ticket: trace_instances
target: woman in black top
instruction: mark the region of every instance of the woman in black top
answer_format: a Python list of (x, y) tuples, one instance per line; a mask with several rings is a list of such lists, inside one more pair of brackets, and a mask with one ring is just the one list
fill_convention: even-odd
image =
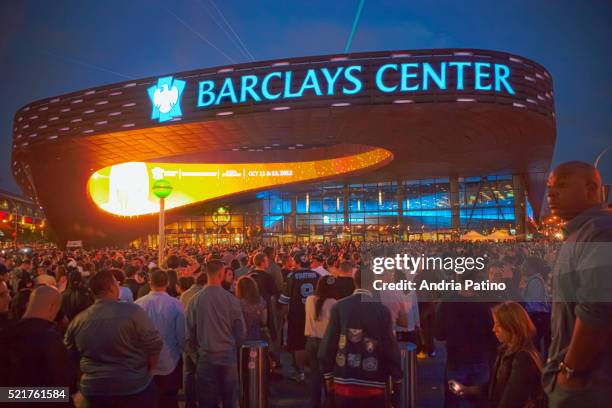
[(453, 380), (449, 381), (449, 388), (456, 394), (460, 396), (477, 395), (487, 395), (488, 408), (516, 408), (545, 406), (543, 392), (540, 379), (541, 375), (542, 363), (532, 340), (535, 333), (535, 327), (524, 308), (516, 302), (505, 302), (495, 306), (492, 310), (494, 323), (493, 330), (501, 344), (488, 383), (480, 386), (466, 386)]

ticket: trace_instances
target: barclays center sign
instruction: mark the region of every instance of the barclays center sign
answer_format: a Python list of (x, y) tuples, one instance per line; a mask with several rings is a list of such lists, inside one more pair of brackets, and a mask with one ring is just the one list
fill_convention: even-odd
[[(351, 97), (364, 93), (367, 89), (382, 94), (403, 94), (448, 91), (494, 92), (509, 95), (516, 95), (510, 80), (511, 72), (510, 66), (500, 63), (465, 61), (440, 61), (432, 62), (420, 61), (407, 63), (387, 63), (376, 66), (353, 64), (342, 66), (312, 68), (299, 71), (271, 69), (270, 71), (256, 74), (230, 75), (197, 81), (191, 86), (196, 86), (196, 108), (203, 109), (216, 107), (220, 105), (294, 100), (305, 97)], [(169, 77), (159, 78), (156, 85), (149, 88), (148, 92), (153, 108), (151, 117), (162, 122), (182, 115), (180, 103), (187, 82)]]

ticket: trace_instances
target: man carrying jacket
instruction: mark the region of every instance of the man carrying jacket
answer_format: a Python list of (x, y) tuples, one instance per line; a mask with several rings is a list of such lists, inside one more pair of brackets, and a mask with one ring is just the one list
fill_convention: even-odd
[(393, 378), (394, 394), (398, 396), (402, 373), (399, 346), (393, 332), (393, 324), (389, 310), (381, 303), (374, 300), (370, 291), (361, 287), (361, 274), (358, 270), (354, 276), (356, 290), (352, 295), (338, 301), (331, 309), (329, 325), (320, 346), (318, 356), (328, 392), (334, 393), (336, 407), (376, 407), (385, 405), (385, 390), (389, 377)]

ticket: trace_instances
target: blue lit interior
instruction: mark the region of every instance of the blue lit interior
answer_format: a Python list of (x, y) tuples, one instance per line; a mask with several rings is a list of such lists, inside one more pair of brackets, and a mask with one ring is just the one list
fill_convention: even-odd
[[(398, 221), (398, 205), (402, 206), (404, 225), (431, 230), (451, 228), (450, 189), (449, 179), (433, 179), (402, 182), (403, 196), (399, 201), (397, 193), (398, 183), (358, 184), (348, 185), (348, 194), (341, 185), (327, 185), (314, 188), (307, 193), (294, 193), (275, 191), (259, 193), (256, 197), (263, 201), (264, 219), (264, 228), (276, 231), (286, 229), (284, 223), (295, 222), (299, 225), (312, 225), (324, 227), (342, 226), (344, 222), (344, 209), (345, 197), (348, 205), (349, 225), (395, 225)], [(511, 175), (463, 178), (459, 180), (460, 223), (461, 227), (474, 229), (496, 227), (508, 227), (515, 222), (514, 203), (514, 194)], [(527, 215), (533, 218), (533, 209), (527, 200)], [(296, 204), (292, 215), (292, 202)]]

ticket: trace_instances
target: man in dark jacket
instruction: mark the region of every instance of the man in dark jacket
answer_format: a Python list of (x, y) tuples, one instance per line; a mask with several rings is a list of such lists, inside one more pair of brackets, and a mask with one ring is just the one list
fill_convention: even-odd
[[(60, 294), (55, 288), (45, 285), (37, 288), (33, 291), (26, 311), (22, 319), (0, 332), (0, 347), (3, 351), (0, 360), (0, 385), (15, 387), (68, 387), (72, 392), (76, 392), (76, 367), (62, 341), (62, 335), (54, 328), (54, 320), (60, 308)], [(69, 397), (68, 392), (65, 397)]]
[(132, 292), (134, 300), (138, 298), (138, 292), (143, 283), (138, 282), (139, 276), (139, 271), (138, 267), (132, 264), (126, 264), (125, 269), (126, 279), (124, 283), (124, 286), (129, 288)]
[(336, 407), (381, 407), (385, 405), (385, 388), (390, 376), (394, 379), (394, 395), (399, 395), (398, 391), (402, 374), (399, 346), (393, 333), (393, 324), (389, 310), (381, 303), (374, 300), (370, 291), (361, 288), (361, 273), (357, 271), (354, 278), (356, 289), (353, 295), (338, 301), (331, 309), (329, 324), (321, 343), (318, 355), (322, 371), (326, 380), (326, 388), (335, 395)]
[(349, 261), (344, 261), (340, 263), (339, 270), (339, 275), (336, 279), (336, 287), (338, 299), (341, 299), (348, 296), (352, 295), (355, 289), (354, 282), (352, 277), (354, 269), (353, 264)]

